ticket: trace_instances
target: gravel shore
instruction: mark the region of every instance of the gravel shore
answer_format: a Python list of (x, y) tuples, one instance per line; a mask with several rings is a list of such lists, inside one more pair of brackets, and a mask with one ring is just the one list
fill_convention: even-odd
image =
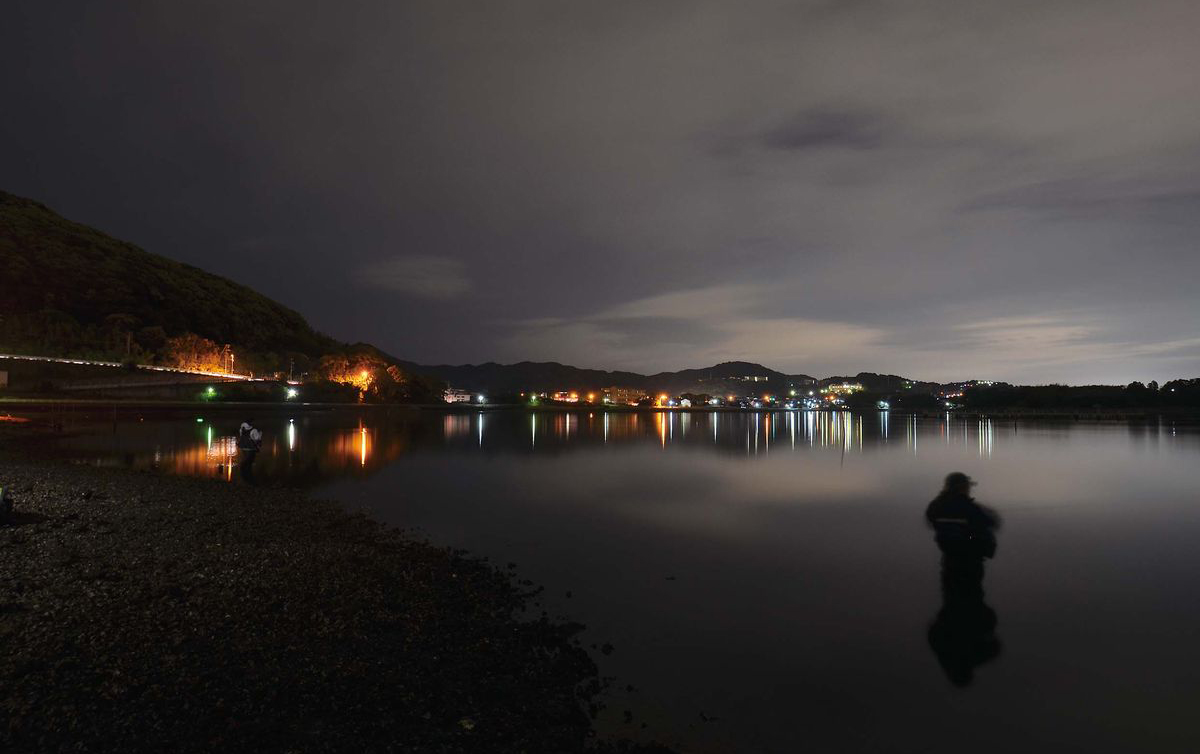
[(8, 454), (0, 456), (0, 484), (11, 487), (18, 520), (0, 528), (0, 751), (573, 752), (594, 748), (589, 710), (602, 690), (595, 665), (575, 639), (580, 626), (525, 617), (532, 590), (517, 583), (512, 573), (459, 553), (410, 540), (367, 519), (292, 491), (35, 461)]

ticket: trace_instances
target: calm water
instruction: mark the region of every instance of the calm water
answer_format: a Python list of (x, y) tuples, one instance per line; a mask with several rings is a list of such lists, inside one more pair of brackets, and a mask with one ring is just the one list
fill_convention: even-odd
[[(1039, 424), (839, 414), (578, 413), (382, 413), (282, 416), (259, 422), (268, 438), (254, 469), (259, 482), (297, 484), (440, 542), (518, 565), (520, 574), (547, 587), (543, 608), (587, 623), (586, 641), (617, 648), (601, 660), (603, 672), (619, 679), (602, 725), (629, 736), (650, 732), (689, 751), (1005, 752), (1197, 751), (1200, 735), (1193, 719), (1200, 700), (1200, 484), (1200, 435), (1195, 427), (1161, 423)], [(938, 554), (922, 519), (923, 508), (952, 469), (977, 478), (977, 497), (1005, 516), (997, 557), (986, 565), (984, 614), (997, 620), (942, 621), (929, 640), (941, 603)], [(229, 462), (238, 418), (77, 424), (78, 435), (58, 442), (58, 452), (83, 460), (242, 480)]]

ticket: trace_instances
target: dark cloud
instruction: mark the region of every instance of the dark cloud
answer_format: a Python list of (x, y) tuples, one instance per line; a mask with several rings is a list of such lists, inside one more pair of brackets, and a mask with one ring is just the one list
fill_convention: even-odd
[(783, 150), (801, 150), (835, 148), (858, 149), (874, 149), (882, 146), (888, 129), (885, 119), (864, 112), (829, 110), (819, 110), (804, 113), (765, 133), (762, 141), (767, 148)]
[(156, 251), (247, 283), (305, 313), (320, 329), (426, 363), (547, 359), (652, 371), (740, 357), (796, 372), (843, 373), (865, 369), (949, 378), (966, 374), (1036, 381), (1125, 381), (1199, 374), (1196, 237), (1200, 230), (1200, 49), (1193, 40), (1200, 6), (1187, 0), (980, 3), (952, 0), (822, 2), (447, 2), (53, 3), (18, 0), (7, 5), (0, 29), (2, 186)]
[(1083, 179), (1055, 180), (1001, 191), (976, 198), (963, 209), (981, 211), (1015, 209), (1064, 218), (1073, 217), (1084, 219), (1120, 214), (1161, 219), (1174, 215), (1195, 218), (1200, 207), (1200, 178), (1190, 179), (1171, 185), (1160, 182), (1138, 182), (1110, 183), (1101, 178), (1093, 180)]

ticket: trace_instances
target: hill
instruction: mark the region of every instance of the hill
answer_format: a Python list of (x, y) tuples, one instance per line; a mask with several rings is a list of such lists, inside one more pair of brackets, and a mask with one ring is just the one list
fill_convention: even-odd
[(648, 386), (656, 390), (676, 393), (691, 392), (715, 394), (731, 393), (742, 394), (764, 392), (781, 392), (793, 386), (797, 387), (815, 382), (814, 378), (807, 375), (789, 375), (752, 362), (735, 361), (716, 364), (711, 367), (659, 373), (646, 378)]
[(165, 348), (166, 339), (190, 333), (221, 345), (230, 344), (263, 360), (279, 362), (288, 354), (314, 358), (340, 347), (338, 342), (314, 330), (300, 314), (249, 288), (208, 272), (149, 252), (90, 227), (66, 219), (40, 203), (0, 191), (0, 335), (8, 348), (26, 353), (104, 357), (145, 356)]
[(524, 362), (507, 365), (490, 362), (477, 365), (422, 365), (401, 361), (402, 367), (438, 378), (453, 386), (472, 391), (482, 391), (494, 394), (567, 389), (595, 390), (616, 384), (640, 387), (646, 376), (628, 372), (584, 369), (555, 362)]
[(726, 362), (709, 367), (646, 375), (633, 372), (585, 369), (554, 362), (526, 362), (508, 365), (491, 362), (477, 365), (425, 365), (401, 363), (406, 369), (436, 377), (457, 388), (499, 395), (524, 391), (597, 390), (612, 386), (640, 389), (650, 393), (662, 391), (673, 393), (696, 392), (715, 394), (778, 391), (786, 389), (791, 385), (812, 384), (814, 379), (806, 375), (788, 375), (750, 362)]
[(852, 376), (837, 375), (820, 380), (819, 384), (823, 386), (842, 383), (849, 383), (862, 385), (863, 389), (868, 392), (895, 392), (903, 390), (913, 390), (919, 392), (932, 392), (942, 387), (939, 383), (912, 380), (899, 375), (861, 372)]

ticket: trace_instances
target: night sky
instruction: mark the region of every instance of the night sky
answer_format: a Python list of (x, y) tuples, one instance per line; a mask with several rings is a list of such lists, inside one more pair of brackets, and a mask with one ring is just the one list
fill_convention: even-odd
[(318, 328), (340, 339), (367, 341), (422, 364), (552, 359), (581, 366), (656, 371), (741, 359), (819, 376), (868, 370), (941, 380), (975, 377), (1027, 382), (1123, 382), (1200, 375), (1200, 43), (1200, 4), (1194, 0), (709, 2), (626, 1), (240, 2), (9, 2), (0, 13), (0, 186), (144, 247), (240, 281), (300, 311)]

